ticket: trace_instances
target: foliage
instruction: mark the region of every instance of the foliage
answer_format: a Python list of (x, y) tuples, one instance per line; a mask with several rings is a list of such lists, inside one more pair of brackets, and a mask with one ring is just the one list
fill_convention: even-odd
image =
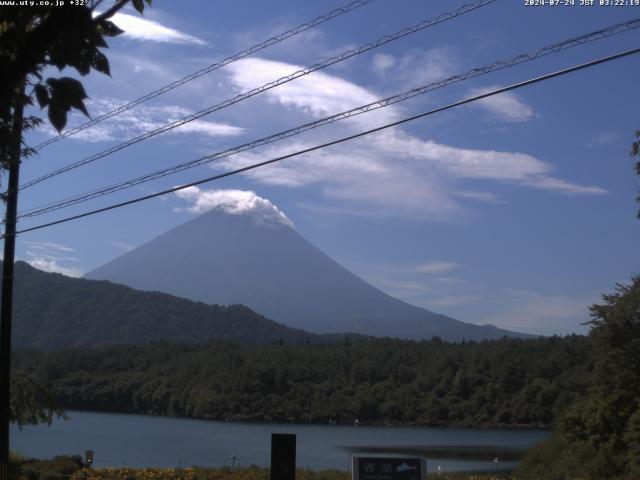
[[(268, 480), (270, 476), (269, 469), (254, 466), (232, 469), (227, 467), (219, 468), (192, 467), (182, 468), (81, 468), (80, 457), (57, 457), (52, 460), (19, 460), (15, 466), (19, 472), (16, 476), (16, 480), (56, 480), (62, 476), (66, 476), (71, 480), (205, 480)], [(298, 469), (295, 476), (299, 480), (350, 480), (351, 474), (345, 471), (331, 470), (316, 471), (304, 469)], [(464, 473), (438, 475), (439, 480), (516, 480), (513, 476), (507, 473), (490, 474)], [(41, 473), (41, 477), (34, 476), (37, 472)]]
[(50, 424), (55, 416), (64, 417), (63, 411), (57, 407), (52, 394), (45, 386), (19, 371), (14, 371), (11, 376), (10, 420), (20, 426), (31, 424), (46, 423)]
[(27, 459), (12, 453), (9, 459), (9, 467), (12, 474), (9, 478), (14, 478), (17, 480), (58, 480), (61, 478), (70, 478), (84, 467), (80, 455), (70, 456), (58, 456), (48, 460)]
[(523, 464), (522, 471), (528, 478), (545, 479), (576, 478), (589, 479), (612, 478), (638, 479), (640, 474), (640, 279), (636, 276), (628, 286), (618, 285), (616, 293), (603, 296), (603, 304), (592, 306), (593, 326), (590, 335), (594, 344), (595, 368), (590, 378), (587, 394), (569, 407), (558, 419), (554, 438), (548, 443), (531, 452)]
[[(104, 37), (112, 37), (124, 33), (108, 19), (130, 0), (117, 0), (113, 6), (103, 13), (95, 14), (88, 4), (65, 8), (45, 5), (40, 1), (28, 8), (8, 6), (0, 10), (0, 30), (3, 40), (0, 52), (0, 64), (3, 74), (0, 86), (1, 112), (3, 120), (11, 117), (6, 114), (15, 104), (23, 85), (28, 82), (41, 108), (47, 108), (50, 121), (59, 132), (65, 126), (67, 113), (72, 107), (88, 115), (83, 101), (87, 97), (81, 82), (69, 77), (54, 78), (50, 77), (45, 80), (42, 74), (47, 67), (55, 67), (60, 71), (68, 67), (74, 68), (82, 77), (94, 70), (110, 75), (109, 59), (99, 49), (108, 47)], [(133, 1), (135, 8), (142, 13), (145, 5), (140, 1)], [(150, 6), (152, 0), (146, 0)]]
[(584, 393), (585, 379), (593, 368), (591, 344), (585, 336), (528, 340), (509, 339), (482, 342), (450, 343), (437, 340), (417, 342), (386, 339), (356, 340), (335, 344), (273, 344), (261, 345), (218, 343), (194, 345), (176, 345), (161, 343), (143, 346), (117, 346), (93, 350), (68, 350), (49, 353), (23, 352), (14, 359), (21, 368), (51, 388), (58, 402), (69, 409), (143, 413), (220, 420), (349, 424), (358, 419), (361, 424), (393, 424), (447, 426), (507, 426), (548, 427), (554, 416)]
[[(108, 19), (130, 1), (116, 0), (112, 6), (99, 14), (87, 5), (68, 5), (64, 8), (47, 4), (55, 2), (35, 2), (27, 7), (22, 5), (4, 6), (0, 9), (0, 70), (2, 74), (0, 78), (0, 168), (6, 169), (13, 160), (16, 143), (20, 144), (23, 157), (35, 152), (23, 143), (21, 132), (39, 125), (41, 120), (34, 116), (15, 118), (17, 105), (33, 105), (35, 100), (42, 109), (47, 109), (49, 121), (59, 132), (66, 126), (67, 113), (73, 108), (89, 115), (84, 103), (87, 95), (80, 81), (69, 76), (44, 78), (44, 74), (54, 68), (61, 71), (68, 67), (73, 68), (83, 77), (93, 70), (109, 75), (110, 71), (108, 59), (99, 49), (108, 47), (104, 37), (113, 37), (123, 32)], [(141, 14), (144, 8), (143, 0), (134, 0), (133, 5)], [(150, 6), (152, 0), (146, 0)]]

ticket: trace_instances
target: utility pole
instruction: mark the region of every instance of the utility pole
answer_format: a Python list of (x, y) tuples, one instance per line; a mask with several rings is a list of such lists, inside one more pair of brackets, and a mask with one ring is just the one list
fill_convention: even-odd
[(19, 171), (21, 154), (24, 96), (24, 83), (19, 90), (14, 109), (13, 127), (12, 138), (14, 142), (12, 155), (9, 165), (9, 174), (6, 203), (4, 249), (0, 316), (0, 480), (8, 480), (9, 438), (10, 410), (11, 336), (12, 306), (13, 294), (16, 222), (19, 180)]

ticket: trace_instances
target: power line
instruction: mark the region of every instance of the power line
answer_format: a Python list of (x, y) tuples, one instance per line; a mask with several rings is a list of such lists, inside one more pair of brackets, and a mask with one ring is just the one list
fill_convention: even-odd
[(36, 146), (35, 150), (40, 150), (53, 143), (77, 133), (99, 123), (122, 113), (138, 105), (163, 94), (222, 67), (260, 51), (328, 21), (374, 1), (375, 0), (356, 0), (342, 7), (337, 8), (308, 22), (270, 38), (263, 42), (255, 45), (175, 81), (93, 119), (88, 121), (77, 127), (45, 141)]
[(319, 127), (407, 100), (414, 97), (445, 86), (526, 62), (573, 47), (605, 38), (640, 27), (640, 18), (638, 18), (531, 51), (462, 73), (423, 86), (336, 114), (228, 149), (124, 181), (113, 185), (30, 209), (18, 215), (18, 218), (33, 217), (97, 198), (208, 163), (251, 149), (285, 139)]
[[(571, 67), (537, 77), (489, 92), (464, 99), (426, 112), (402, 119), (398, 121), (325, 143), (284, 155), (275, 158), (195, 181), (181, 186), (175, 187), (129, 200), (43, 224), (17, 231), (15, 235), (45, 228), (101, 213), (172, 193), (187, 188), (207, 183), (278, 162), (283, 160), (342, 143), (428, 116), (499, 94), (527, 86), (611, 61), (635, 54), (640, 53), (640, 48), (636, 48)], [(2, 235), (0, 238), (4, 238), (9, 235)]]
[(56, 170), (30, 181), (20, 186), (19, 190), (25, 189), (51, 178), (79, 167), (93, 162), (135, 144), (188, 123), (209, 114), (222, 109), (311, 73), (317, 71), (393, 41), (472, 11), (492, 3), (497, 0), (479, 0), (472, 3), (464, 5), (453, 11), (447, 12), (391, 34), (385, 35), (374, 41), (346, 51), (340, 54), (248, 91), (240, 94), (209, 107), (153, 130), (145, 133), (108, 149)]

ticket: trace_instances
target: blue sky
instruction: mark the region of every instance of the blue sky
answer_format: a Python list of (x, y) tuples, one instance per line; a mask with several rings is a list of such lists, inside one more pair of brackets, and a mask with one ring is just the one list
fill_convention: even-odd
[[(637, 184), (629, 154), (634, 131), (640, 127), (637, 113), (640, 58), (631, 57), (450, 111), (372, 136), (200, 187), (195, 190), (19, 236), (17, 256), (43, 269), (79, 276), (221, 202), (245, 202), (251, 191), (281, 209), (302, 235), (334, 259), (382, 290), (409, 302), (465, 321), (542, 334), (584, 332), (589, 305), (640, 270), (636, 251), (640, 222), (635, 219)], [(490, 5), (294, 81), (148, 141), (22, 192), (20, 211), (216, 151), (508, 57), (640, 16), (640, 7), (526, 7), (522, 1), (499, 0)], [(128, 10), (114, 20), (128, 33), (109, 42), (112, 78), (95, 73), (83, 79), (94, 116), (341, 5), (337, 2), (261, 1), (212, 2), (192, 0), (173, 2), (157, 0), (143, 18)], [(23, 164), (21, 177), (24, 182), (163, 124), (324, 59), (455, 8), (464, 1), (377, 1), (197, 80), (71, 138), (57, 142)], [(390, 107), (98, 200), (21, 222), (22, 228), (169, 187), (353, 133), (440, 106), (463, 97), (640, 45), (640, 32), (633, 31), (468, 81)], [(51, 130), (30, 133), (33, 144), (52, 136)], [(73, 115), (71, 126), (83, 120)]]

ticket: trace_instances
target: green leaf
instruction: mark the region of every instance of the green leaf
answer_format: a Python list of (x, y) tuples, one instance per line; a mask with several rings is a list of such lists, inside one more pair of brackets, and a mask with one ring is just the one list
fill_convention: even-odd
[(87, 116), (89, 116), (83, 101), (87, 96), (83, 86), (80, 81), (69, 77), (63, 77), (58, 79), (52, 78), (47, 79), (47, 82), (51, 88), (50, 90), (51, 98), (51, 105), (55, 104), (61, 108), (65, 109), (65, 112), (71, 108), (75, 108), (81, 111)]
[(101, 33), (104, 35), (112, 37), (122, 34), (124, 31), (118, 27), (112, 22), (108, 20), (103, 20), (99, 25)]
[(49, 96), (49, 92), (46, 86), (40, 83), (35, 86), (34, 91), (40, 108), (43, 108), (49, 104), (50, 97)]
[(77, 52), (77, 55), (70, 64), (72, 66), (76, 68), (80, 74), (84, 76), (90, 73), (92, 61), (92, 56), (91, 52), (84, 50)]
[(144, 10), (144, 5), (143, 0), (132, 0), (132, 4), (137, 11), (142, 14)]
[(48, 110), (48, 116), (51, 123), (58, 132), (62, 131), (66, 125), (67, 119), (67, 111), (63, 108), (57, 103), (51, 103)]
[(93, 55), (92, 61), (91, 62), (91, 66), (96, 70), (109, 76), (110, 76), (110, 66), (107, 57), (99, 51), (95, 51)]
[(98, 47), (109, 48), (108, 45), (100, 33), (96, 31), (92, 33), (92, 40), (95, 46)]

